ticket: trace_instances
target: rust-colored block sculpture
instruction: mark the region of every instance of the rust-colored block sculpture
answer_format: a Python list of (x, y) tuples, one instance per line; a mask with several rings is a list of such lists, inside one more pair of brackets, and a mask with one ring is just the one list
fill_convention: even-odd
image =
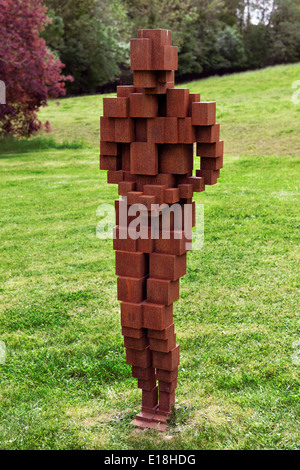
[[(203, 191), (206, 185), (216, 184), (223, 164), (223, 142), (219, 140), (220, 130), (216, 120), (216, 102), (200, 102), (200, 93), (190, 93), (187, 88), (174, 89), (174, 72), (177, 68), (177, 47), (171, 46), (171, 30), (139, 30), (137, 39), (131, 39), (131, 68), (134, 74), (134, 86), (117, 86), (117, 97), (103, 98), (104, 116), (101, 117), (100, 168), (107, 171), (108, 183), (118, 184), (120, 199), (116, 200), (116, 223), (113, 246), (116, 252), (117, 295), (121, 303), (121, 323), (126, 351), (126, 362), (132, 366), (132, 376), (138, 379), (138, 387), (142, 389), (142, 409), (132, 423), (137, 426), (165, 430), (175, 401), (179, 360), (179, 346), (176, 342), (173, 319), (173, 304), (179, 297), (179, 280), (186, 272), (186, 253), (191, 247), (191, 229), (195, 222), (195, 205), (192, 199), (193, 193)], [(194, 143), (196, 143), (196, 153), (201, 159), (200, 167), (193, 176)], [(131, 223), (139, 216), (139, 237), (131, 233)], [(169, 211), (169, 228), (165, 228), (162, 222), (164, 214)], [(185, 218), (186, 209), (191, 208), (192, 219)], [(178, 213), (169, 209), (175, 204), (181, 209)], [(140, 212), (131, 212), (134, 207), (140, 208)]]

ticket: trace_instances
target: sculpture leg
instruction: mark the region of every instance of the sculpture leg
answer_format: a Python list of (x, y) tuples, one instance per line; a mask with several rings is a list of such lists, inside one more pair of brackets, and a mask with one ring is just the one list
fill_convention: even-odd
[(153, 244), (153, 240), (119, 240), (115, 241), (116, 255), (116, 272), (118, 276), (118, 299), (122, 301), (121, 308), (121, 321), (126, 351), (126, 361), (133, 366), (132, 373), (138, 380), (138, 387), (142, 389), (142, 410), (133, 422), (136, 426), (147, 427), (157, 427), (162, 430), (166, 430), (165, 421), (172, 411), (172, 406), (175, 401), (179, 360), (179, 347), (176, 343), (173, 319), (173, 304), (179, 297), (179, 278), (185, 274), (186, 270), (185, 238), (177, 239), (171, 232), (171, 239), (164, 240), (161, 236)]
[[(143, 314), (144, 327), (146, 327), (149, 340), (149, 347), (152, 352), (152, 365), (156, 370), (156, 376), (159, 386), (159, 407), (153, 421), (165, 423), (167, 417), (172, 413), (172, 406), (175, 402), (175, 391), (177, 384), (177, 380), (179, 360), (179, 347), (176, 343), (176, 336), (174, 331), (173, 314), (173, 304), (179, 297), (179, 278), (186, 273), (186, 253), (178, 254), (152, 252), (149, 256), (149, 277), (147, 280), (147, 300), (144, 304)], [(170, 240), (162, 240), (162, 244), (167, 241), (166, 248), (170, 249), (169, 244)], [(158, 249), (163, 249), (163, 245), (157, 243)], [(175, 246), (180, 245), (180, 241), (176, 241)]]
[(179, 358), (179, 347), (176, 343), (176, 336), (174, 330), (174, 323), (171, 323), (168, 327), (163, 330), (148, 330), (149, 344), (152, 354), (152, 363), (156, 370), (156, 379), (158, 380), (159, 394), (159, 408), (154, 420), (155, 421), (165, 422), (167, 417), (172, 413), (172, 406), (175, 402), (175, 390), (177, 385), (177, 381)]

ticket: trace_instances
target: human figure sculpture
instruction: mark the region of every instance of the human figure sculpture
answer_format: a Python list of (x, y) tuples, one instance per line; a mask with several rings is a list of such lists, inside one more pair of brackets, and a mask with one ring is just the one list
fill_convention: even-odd
[[(179, 278), (186, 273), (186, 253), (190, 248), (191, 230), (195, 222), (195, 206), (192, 192), (202, 192), (206, 186), (216, 184), (223, 162), (223, 141), (219, 141), (219, 124), (216, 124), (216, 102), (200, 102), (200, 93), (191, 93), (185, 88), (174, 89), (174, 72), (177, 68), (177, 47), (171, 46), (171, 30), (138, 30), (138, 39), (131, 39), (131, 67), (134, 77), (134, 85), (117, 87), (117, 97), (103, 98), (103, 115), (101, 119), (100, 168), (107, 171), (107, 182), (118, 184), (118, 191), (121, 198), (115, 201), (116, 217), (113, 246), (116, 251), (116, 266), (118, 299), (121, 303), (121, 323), (126, 351), (126, 362), (132, 366), (132, 375), (138, 379), (138, 387), (142, 389), (142, 410), (131, 423), (137, 426), (165, 430), (175, 401), (179, 360), (179, 347), (176, 343), (173, 319), (173, 304), (179, 297)], [(134, 207), (140, 208), (140, 233), (138, 238), (130, 233), (130, 224), (135, 220)], [(197, 143), (197, 155), (201, 157), (201, 166), (193, 177), (193, 143)], [(161, 219), (167, 211), (171, 229), (166, 233)], [(177, 213), (171, 209), (175, 203), (182, 210)], [(151, 231), (150, 218), (156, 228)], [(190, 211), (192, 218), (184, 217)]]

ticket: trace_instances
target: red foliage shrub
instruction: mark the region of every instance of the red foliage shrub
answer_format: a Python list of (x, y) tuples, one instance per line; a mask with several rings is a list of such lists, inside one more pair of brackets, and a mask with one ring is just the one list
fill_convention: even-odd
[(39, 108), (46, 105), (48, 98), (56, 98), (65, 94), (65, 80), (72, 80), (72, 76), (65, 76), (60, 73), (64, 64), (47, 49), (45, 41), (39, 35), (45, 25), (51, 21), (47, 16), (46, 9), (42, 4), (42, 0), (0, 0), (0, 78), (6, 85), (6, 104), (0, 104), (0, 135), (29, 136), (39, 130), (42, 125), (37, 116)]

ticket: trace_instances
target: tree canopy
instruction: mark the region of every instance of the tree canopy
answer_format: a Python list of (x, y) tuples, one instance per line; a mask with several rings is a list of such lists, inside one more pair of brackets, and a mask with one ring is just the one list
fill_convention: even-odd
[(102, 86), (113, 82), (117, 79), (123, 81), (128, 78), (129, 68), (129, 41), (131, 37), (136, 37), (138, 28), (167, 28), (172, 30), (173, 42), (179, 48), (179, 67), (176, 76), (177, 80), (205, 75), (243, 70), (286, 62), (300, 61), (300, 0), (187, 0), (183, 2), (179, 0), (69, 0), (63, 2), (58, 0), (43, 0), (49, 9), (49, 14), (53, 21), (46, 28), (43, 34), (49, 47), (56, 52), (66, 66), (66, 71), (74, 76), (75, 80), (67, 86), (72, 93), (96, 92)]
[(173, 44), (178, 45), (179, 65), (175, 80), (180, 81), (218, 73), (220, 74), (284, 63), (300, 61), (300, 0), (185, 0), (84, 0), (0, 0), (0, 32), (2, 40), (0, 46), (0, 80), (6, 84), (7, 102), (0, 107), (0, 134), (30, 135), (41, 127), (36, 112), (49, 98), (64, 95), (67, 89), (69, 94), (95, 93), (118, 83), (130, 83), (132, 76), (130, 69), (130, 37), (137, 37), (137, 30), (144, 28), (166, 28), (172, 30)]
[(20, 135), (25, 136), (30, 135), (38, 130), (42, 125), (38, 118), (36, 113), (41, 106), (46, 104), (48, 98), (55, 98), (65, 94), (65, 80), (71, 80), (71, 76), (65, 76), (61, 74), (63, 63), (52, 53), (47, 49), (45, 41), (39, 35), (49, 20), (46, 14), (46, 8), (42, 5), (41, 0), (0, 0), (0, 37), (4, 40), (0, 41), (0, 79), (5, 83), (6, 93), (6, 104), (0, 104), (0, 134)]

